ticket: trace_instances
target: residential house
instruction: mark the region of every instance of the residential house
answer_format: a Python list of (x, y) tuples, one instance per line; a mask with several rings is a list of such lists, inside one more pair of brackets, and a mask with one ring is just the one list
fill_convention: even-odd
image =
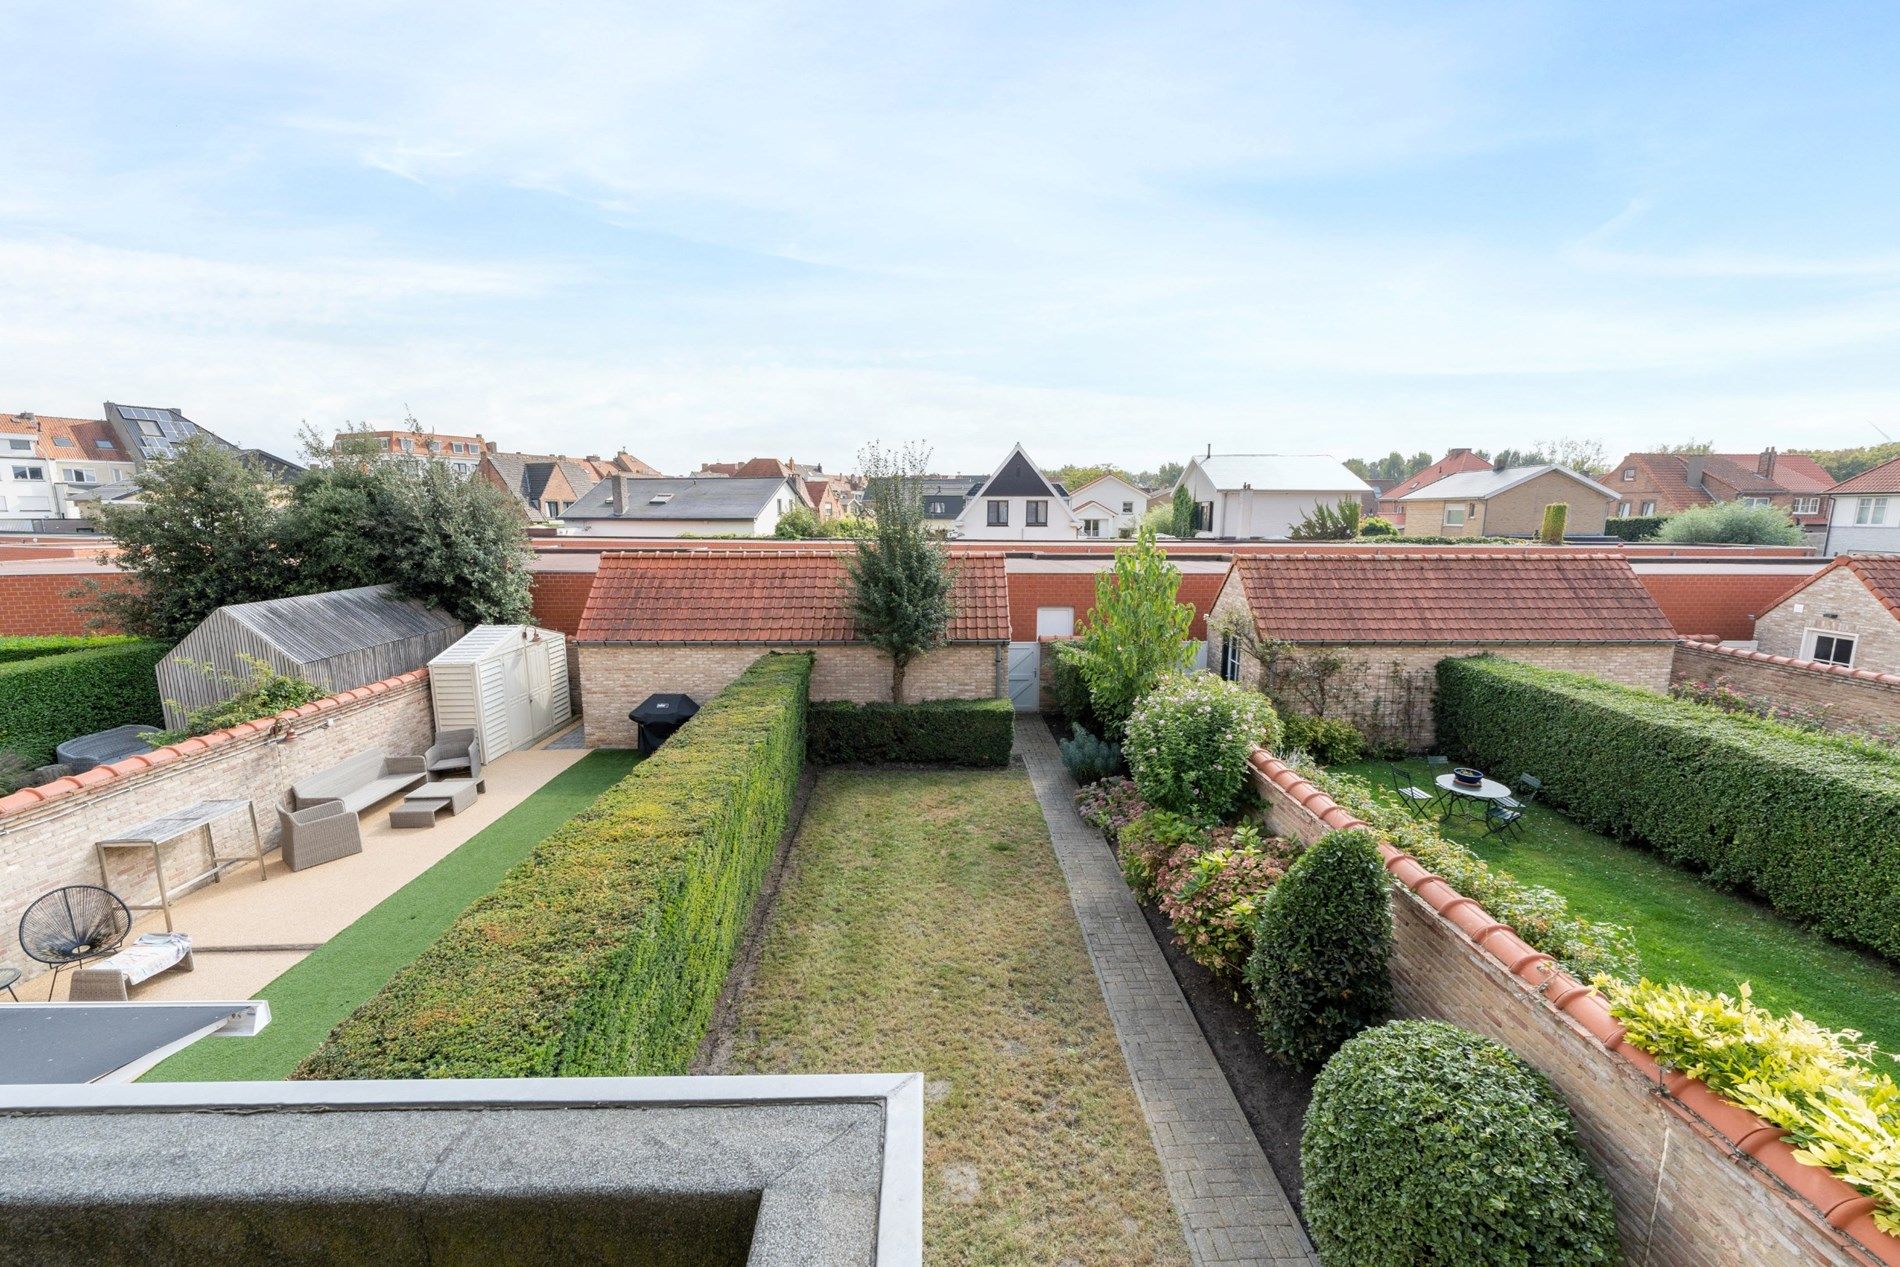
[(1426, 486), (1451, 475), (1493, 469), (1493, 464), (1470, 448), (1450, 448), (1442, 459), (1401, 480), (1391, 482), (1379, 490), (1377, 513), (1401, 529), (1404, 523), (1405, 508), (1400, 499)]
[[(888, 701), (893, 675), (888, 655), (860, 638), (852, 615), (848, 549), (773, 551), (703, 548), (610, 553), (602, 559), (576, 634), (587, 741), (591, 746), (629, 747), (638, 739), (627, 712), (654, 693), (684, 693), (703, 704), (763, 654), (774, 651), (812, 651), (816, 660), (809, 694), (813, 700)], [(915, 659), (906, 672), (905, 699), (999, 698), (1005, 691), (1010, 606), (1003, 558), (992, 553), (953, 559), (952, 616), (946, 645)]]
[(601, 480), (560, 513), (563, 532), (575, 535), (600, 536), (665, 537), (725, 535), (770, 537), (784, 514), (795, 506), (809, 506), (802, 481), (793, 477), (757, 478), (728, 476), (710, 477), (638, 477), (614, 475)]
[(987, 477), (979, 474), (942, 476), (928, 475), (922, 479), (923, 516), (926, 527), (949, 534), (953, 529), (971, 495), (985, 482)]
[(573, 459), (564, 456), (503, 452), (491, 448), (483, 456), (477, 470), (477, 476), (513, 495), (529, 519), (557, 519), (606, 476), (606, 465), (597, 459)]
[(1839, 557), (1788, 592), (1756, 618), (1754, 631), (1758, 650), (1767, 654), (1875, 672), (1900, 674), (1900, 556)]
[(1362, 501), (1371, 487), (1334, 458), (1321, 455), (1209, 454), (1191, 459), (1176, 486), (1187, 486), (1196, 505), (1195, 535), (1237, 539), (1284, 539), (1319, 506), (1334, 506), (1343, 501)]
[(1446, 476), (1398, 499), (1406, 509), (1403, 536), (1500, 537), (1534, 537), (1541, 529), (1546, 507), (1554, 502), (1567, 504), (1566, 535), (1602, 535), (1614, 494), (1606, 487), (1563, 466), (1541, 465), (1466, 472)]
[(1820, 532), (1826, 527), (1825, 497), (1835, 480), (1807, 454), (1781, 454), (1771, 447), (1758, 454), (1700, 454), (1630, 453), (1603, 478), (1617, 498), (1612, 514), (1618, 518), (1672, 515), (1699, 505), (1730, 501), (1780, 506), (1805, 528)]
[(959, 539), (997, 541), (1074, 540), (1079, 536), (1080, 524), (1070, 508), (1067, 493), (1060, 484), (1048, 479), (1018, 444), (989, 477), (971, 488), (950, 532)]
[(1900, 553), (1900, 459), (1895, 459), (1830, 486), (1828, 494), (1831, 504), (1823, 540), (1823, 553), (1830, 555)]
[(1243, 555), (1234, 561), (1208, 619), (1210, 659), (1221, 676), (1264, 690), (1289, 710), (1350, 720), (1375, 739), (1422, 749), (1432, 745), (1437, 663), (1444, 658), (1484, 653), (1584, 673), (1662, 693), (1669, 685), (1676, 634), (1657, 603), (1620, 554), (1532, 548), (1475, 552), (1334, 550)]
[(1125, 477), (1113, 472), (1108, 472), (1072, 491), (1070, 497), (1071, 508), (1080, 525), (1080, 535), (1085, 538), (1132, 536), (1147, 508), (1149, 499), (1148, 492)]
[[(372, 438), (383, 451), (395, 456), (419, 458), (432, 457), (445, 461), (459, 474), (470, 475), (476, 472), (489, 446), (479, 433), (466, 435), (404, 429), (392, 429), (352, 433)], [(339, 442), (346, 437), (338, 435)]]
[(35, 415), (0, 415), (0, 525), (15, 530), (32, 530), (37, 520), (55, 518), (58, 513), (53, 474), (40, 452), (40, 434)]
[(120, 448), (111, 428), (102, 420), (67, 418), (23, 413), (0, 418), (0, 429), (13, 434), (16, 427), (31, 427), (37, 434), (37, 456), (45, 460), (54, 499), (54, 514), (62, 518), (80, 518), (84, 497), (75, 502), (74, 495), (106, 485), (130, 481), (135, 471), (134, 458)]
[(857, 491), (845, 477), (820, 475), (803, 479), (807, 497), (821, 522), (831, 522), (852, 514), (858, 502)]

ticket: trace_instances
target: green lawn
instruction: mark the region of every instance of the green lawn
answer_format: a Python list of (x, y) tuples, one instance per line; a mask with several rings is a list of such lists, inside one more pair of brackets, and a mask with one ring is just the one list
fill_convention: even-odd
[(1184, 1242), (1034, 795), (1022, 772), (833, 770), (821, 776), (792, 851), (792, 866), (773, 909), (759, 966), (722, 1050), (695, 1072), (774, 1073), (922, 1070), (926, 1075), (925, 1258), (936, 1267), (1011, 1264), (1185, 1264)]
[[(1545, 886), (1563, 895), (1579, 915), (1629, 926), (1639, 949), (1645, 976), (1732, 993), (1740, 980), (1750, 980), (1757, 1001), (1777, 1011), (1797, 1010), (1827, 1025), (1859, 1030), (1886, 1051), (1900, 1053), (1900, 970), (1888, 962), (1793, 925), (1757, 902), (1711, 887), (1691, 873), (1646, 850), (1626, 846), (1574, 824), (1560, 813), (1532, 804), (1520, 838), (1484, 837), (1482, 825), (1462, 821), (1445, 833), (1472, 848), (1479, 857), (1527, 883)], [(1373, 780), (1390, 802), (1397, 804), (1382, 762), (1337, 767)], [(1402, 764), (1412, 784), (1434, 791), (1422, 759)]]
[(147, 1072), (142, 1081), (282, 1080), (319, 1045), (335, 1025), (381, 989), (396, 971), (410, 963), (473, 901), (491, 891), (504, 873), (526, 856), (535, 845), (628, 773), (638, 759), (634, 752), (604, 750), (587, 755), (267, 985), (256, 997), (270, 1001), (272, 1022), (255, 1038), (202, 1040)]

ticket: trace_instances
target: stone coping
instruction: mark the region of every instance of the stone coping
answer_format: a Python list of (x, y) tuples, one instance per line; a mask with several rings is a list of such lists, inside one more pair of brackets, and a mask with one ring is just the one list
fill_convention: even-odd
[(0, 799), (0, 817), (35, 809), (50, 802), (212, 750), (238, 740), (269, 734), (283, 724), (333, 711), (426, 680), (429, 673), (425, 667), (360, 687), (349, 689), (295, 708), (157, 748), (151, 752), (138, 754), (76, 774), (62, 777), (36, 787), (21, 789)]
[[(1413, 858), (1380, 840), (1377, 846), (1386, 868), (1403, 887), (1456, 929), (1482, 954), (1489, 957), (1598, 1042), (1611, 1055), (1629, 1064), (1656, 1088), (1664, 1103), (1691, 1125), (1726, 1148), (1756, 1161), (1798, 1200), (1797, 1207), (1850, 1248), (1865, 1249), (1876, 1262), (1900, 1267), (1900, 1241), (1874, 1225), (1875, 1200), (1860, 1193), (1825, 1169), (1799, 1162), (1780, 1128), (1716, 1094), (1698, 1079), (1662, 1067), (1649, 1055), (1624, 1040), (1625, 1030), (1594, 990), (1558, 966), (1552, 957), (1534, 949), (1511, 929)], [(1263, 748), (1250, 756), (1255, 771), (1282, 795), (1330, 829), (1377, 831)]]
[(1768, 664), (1826, 676), (1849, 679), (1883, 686), (1900, 687), (1900, 675), (1825, 663), (1727, 646), (1692, 638), (1681, 639), (1681, 645), (1688, 650), (1713, 654), (1751, 663)]

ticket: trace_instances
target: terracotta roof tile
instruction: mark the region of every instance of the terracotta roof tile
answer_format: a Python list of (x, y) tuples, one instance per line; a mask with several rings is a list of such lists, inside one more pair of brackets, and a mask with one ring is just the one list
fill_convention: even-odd
[(1839, 494), (1887, 493), (1900, 492), (1900, 458), (1896, 458), (1834, 485), (1830, 491)]
[[(853, 551), (686, 551), (619, 553), (603, 556), (575, 637), (580, 642), (651, 643), (816, 643), (857, 641), (851, 614), (847, 566)], [(1008, 585), (1001, 555), (963, 555), (952, 560), (954, 616), (948, 633), (951, 641), (1007, 641), (1009, 637)]]
[(1676, 633), (1652, 596), (1620, 555), (1551, 550), (1473, 553), (1264, 554), (1241, 557), (1235, 564), (1261, 637), (1301, 642), (1364, 643), (1672, 641)]
[(1380, 495), (1381, 499), (1394, 500), (1453, 474), (1491, 469), (1493, 463), (1468, 449), (1450, 451), (1446, 457), (1384, 490)]

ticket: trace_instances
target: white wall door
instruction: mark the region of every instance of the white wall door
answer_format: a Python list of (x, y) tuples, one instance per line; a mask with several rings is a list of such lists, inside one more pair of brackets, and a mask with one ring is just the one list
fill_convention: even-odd
[(1036, 642), (1018, 642), (1008, 644), (1008, 682), (1010, 698), (1017, 712), (1039, 712), (1040, 702), (1040, 644)]
[(1066, 638), (1074, 636), (1075, 612), (1073, 607), (1064, 606), (1060, 607), (1038, 607), (1036, 617), (1036, 634), (1039, 639), (1053, 637)]
[(505, 658), (506, 682), (505, 690), (508, 724), (512, 747), (518, 749), (527, 746), (534, 734), (533, 712), (526, 655), (518, 651)]

